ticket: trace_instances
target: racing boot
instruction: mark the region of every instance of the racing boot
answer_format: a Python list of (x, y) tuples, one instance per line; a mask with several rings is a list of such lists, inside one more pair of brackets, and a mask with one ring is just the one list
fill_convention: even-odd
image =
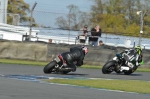
[[(69, 71), (75, 72), (76, 71), (76, 67), (67, 67), (65, 68), (64, 69), (64, 70)], [(63, 70), (63, 69), (62, 68), (62, 70)]]
[(76, 71), (77, 66), (75, 65), (73, 66), (71, 66), (71, 71), (74, 72)]
[(71, 71), (74, 72), (76, 71), (76, 67), (71, 67)]

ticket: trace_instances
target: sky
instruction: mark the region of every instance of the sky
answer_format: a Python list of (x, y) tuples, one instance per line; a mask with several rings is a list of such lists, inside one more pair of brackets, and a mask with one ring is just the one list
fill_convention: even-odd
[(93, 3), (93, 1), (91, 0), (24, 0), (26, 3), (30, 5), (31, 8), (33, 6), (35, 2), (37, 2), (37, 6), (36, 4), (35, 10), (39, 10), (53, 12), (62, 12), (66, 13), (65, 12), (67, 13), (68, 11), (67, 6), (72, 4), (78, 6), (81, 11), (86, 12), (90, 11), (91, 7), (91, 6)]
[[(67, 7), (67, 6), (72, 4), (78, 7), (80, 11), (85, 12), (90, 12), (91, 7), (93, 3), (93, 1), (91, 0), (25, 0), (23, 1), (30, 5), (30, 7), (31, 9), (36, 1), (37, 4), (34, 10), (35, 10), (34, 13), (34, 15), (33, 16), (36, 21), (36, 23), (40, 24), (41, 25), (53, 27), (58, 27), (55, 25), (56, 19), (57, 17), (62, 16), (63, 16), (63, 13), (65, 13), (64, 15), (66, 16), (67, 13), (68, 16), (69, 10)], [(51, 13), (52, 11), (54, 13)], [(48, 13), (49, 11), (50, 13)], [(45, 12), (47, 13), (44, 13)]]

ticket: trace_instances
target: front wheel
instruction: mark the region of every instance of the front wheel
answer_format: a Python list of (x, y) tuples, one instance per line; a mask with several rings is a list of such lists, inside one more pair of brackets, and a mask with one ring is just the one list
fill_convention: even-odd
[(43, 72), (47, 74), (52, 72), (53, 68), (54, 70), (55, 65), (57, 65), (57, 62), (56, 61), (52, 61), (46, 65), (43, 70)]
[(103, 66), (102, 71), (103, 74), (109, 74), (114, 71), (115, 67), (115, 65), (116, 61), (110, 61), (108, 62)]

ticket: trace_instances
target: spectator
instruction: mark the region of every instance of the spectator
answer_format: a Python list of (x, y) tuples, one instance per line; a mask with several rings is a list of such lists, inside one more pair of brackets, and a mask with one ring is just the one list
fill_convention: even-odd
[(49, 39), (49, 43), (52, 43), (52, 39)]
[(91, 37), (89, 39), (91, 45), (94, 46), (98, 46), (98, 40), (100, 36), (101, 38), (101, 31), (102, 31), (99, 25), (96, 25), (94, 29), (93, 27), (91, 30)]
[(83, 35), (87, 37), (88, 33), (88, 29), (87, 31), (88, 26), (86, 24), (83, 29)]
[(100, 39), (98, 46), (100, 46), (104, 45), (103, 41), (101, 40)]
[(80, 32), (78, 38), (80, 43), (84, 43), (85, 44), (88, 34), (88, 28), (87, 30), (88, 26), (87, 25), (83, 25), (85, 26), (81, 29), (80, 28)]

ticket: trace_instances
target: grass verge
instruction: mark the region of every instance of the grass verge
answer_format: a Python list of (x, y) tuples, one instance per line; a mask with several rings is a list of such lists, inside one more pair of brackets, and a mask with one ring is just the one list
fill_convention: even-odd
[(40, 66), (44, 66), (48, 63), (47, 62), (33, 61), (26, 60), (22, 60), (8, 59), (0, 59), (0, 63), (7, 64), (16, 64), (27, 65)]
[(50, 79), (52, 80), (47, 80), (47, 82), (55, 83), (64, 84), (68, 84), (82, 86), (94, 88), (108, 89), (113, 90), (118, 90), (128, 92), (134, 92), (146, 94), (150, 94), (150, 82), (146, 81), (130, 80), (112, 80), (96, 79), (89, 80), (85, 79)]
[[(48, 62), (39, 61), (35, 61), (23, 60), (7, 59), (0, 59), (0, 63), (7, 64), (18, 64), (27, 65), (40, 66), (45, 66)], [(94, 66), (85, 65), (81, 66), (81, 68), (85, 68), (96, 69), (102, 69), (102, 66)], [(137, 69), (137, 71), (142, 72), (150, 72), (150, 68), (141, 68), (141, 67)]]

